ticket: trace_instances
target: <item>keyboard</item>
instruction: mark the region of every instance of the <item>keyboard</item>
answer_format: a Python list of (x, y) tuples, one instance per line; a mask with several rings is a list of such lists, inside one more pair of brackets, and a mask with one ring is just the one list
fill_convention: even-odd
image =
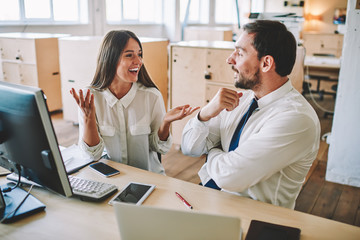
[[(96, 181), (88, 180), (83, 178), (77, 177), (70, 175), (68, 176), (74, 195), (78, 196), (81, 200), (94, 201), (100, 201), (106, 198), (112, 194), (117, 191), (118, 187), (115, 185)], [(21, 183), (30, 185), (34, 185), (39, 187), (43, 187), (42, 186), (27, 179), (21, 176)], [(6, 179), (16, 182), (18, 181), (18, 175), (14, 173), (7, 175)]]
[(100, 182), (81, 178), (70, 175), (68, 176), (74, 195), (78, 196), (81, 200), (98, 201), (102, 200), (113, 194), (118, 189), (116, 185)]

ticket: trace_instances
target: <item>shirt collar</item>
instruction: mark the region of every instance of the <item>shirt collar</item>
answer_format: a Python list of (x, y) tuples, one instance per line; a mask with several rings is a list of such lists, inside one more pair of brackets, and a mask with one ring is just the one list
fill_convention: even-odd
[(258, 105), (260, 109), (273, 102), (282, 97), (288, 93), (293, 89), (293, 87), (290, 80), (288, 78), (288, 81), (280, 87), (274, 91), (266, 95), (258, 100)]
[(118, 102), (119, 102), (126, 108), (128, 107), (135, 97), (138, 87), (138, 83), (133, 83), (132, 86), (129, 91), (125, 96), (120, 99), (117, 99), (108, 88), (104, 90), (103, 94), (106, 101), (109, 106), (112, 107)]

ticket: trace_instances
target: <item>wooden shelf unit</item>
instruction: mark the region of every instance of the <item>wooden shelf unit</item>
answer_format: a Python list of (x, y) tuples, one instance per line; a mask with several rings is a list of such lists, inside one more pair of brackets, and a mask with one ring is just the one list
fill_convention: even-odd
[(58, 41), (59, 37), (64, 37), (69, 35), (61, 34), (33, 33), (0, 33), (0, 47), (1, 57), (0, 59), (2, 71), (0, 75), (0, 80), (20, 84), (38, 87), (42, 89), (47, 97), (47, 103), (50, 111), (60, 110), (62, 108), (59, 60)]

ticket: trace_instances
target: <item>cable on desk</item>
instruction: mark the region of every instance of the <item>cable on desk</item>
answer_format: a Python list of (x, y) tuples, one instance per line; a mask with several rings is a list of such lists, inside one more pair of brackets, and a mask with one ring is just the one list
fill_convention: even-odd
[(14, 216), (17, 211), (22, 205), (30, 194), (31, 191), (34, 185), (31, 185), (31, 186), (26, 195), (23, 199), (14, 210), (10, 212), (6, 215), (0, 220), (0, 223), (4, 223), (2, 222), (5, 221), (12, 213)]
[(14, 189), (18, 187), (20, 185), (21, 181), (21, 166), (18, 164), (16, 164), (16, 168), (18, 172), (18, 180), (15, 186), (13, 187), (8, 187), (2, 190), (3, 193), (10, 192)]

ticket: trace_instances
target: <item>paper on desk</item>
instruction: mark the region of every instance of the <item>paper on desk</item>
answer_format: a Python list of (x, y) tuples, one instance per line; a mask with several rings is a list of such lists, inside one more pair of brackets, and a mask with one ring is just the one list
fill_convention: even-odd
[(328, 65), (332, 65), (336, 66), (340, 65), (340, 58), (332, 57), (328, 57), (310, 56), (306, 56), (305, 59), (305, 65), (312, 65), (310, 64), (320, 65), (324, 64)]
[(2, 176), (7, 175), (11, 173), (9, 170), (4, 168), (0, 166), (0, 176)]
[(86, 166), (92, 162), (94, 161), (94, 160), (90, 158), (76, 145), (73, 145), (67, 148), (66, 148), (59, 146), (65, 166), (66, 170), (68, 174), (71, 174)]
[[(59, 146), (65, 166), (66, 170), (68, 174), (71, 174), (86, 166), (92, 162), (93, 162), (93, 160), (89, 158), (86, 154), (82, 152), (80, 148), (76, 145), (73, 145), (67, 148), (66, 148), (62, 146)], [(10, 180), (17, 182), (18, 180), (18, 176), (15, 172), (11, 174), (7, 175), (7, 179)], [(33, 184), (40, 187), (42, 186), (38, 184), (27, 179), (23, 177), (21, 177), (21, 182), (27, 184), (31, 185)]]

